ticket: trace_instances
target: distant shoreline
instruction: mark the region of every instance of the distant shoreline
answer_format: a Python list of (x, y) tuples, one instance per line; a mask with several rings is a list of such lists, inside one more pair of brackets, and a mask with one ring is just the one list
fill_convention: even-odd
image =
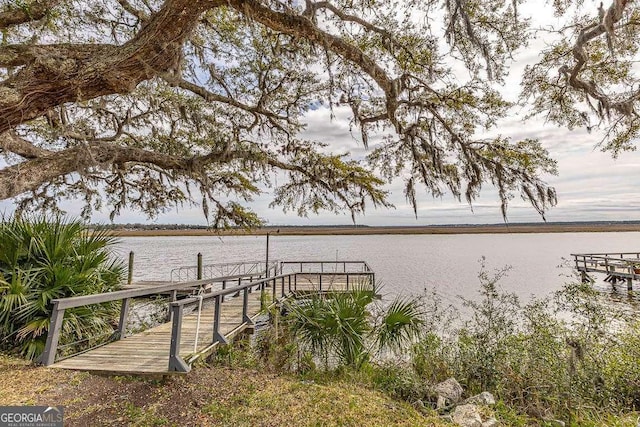
[(640, 231), (640, 223), (587, 224), (535, 224), (491, 225), (439, 226), (417, 226), (413, 227), (393, 226), (375, 226), (357, 227), (341, 226), (333, 227), (281, 226), (266, 227), (249, 231), (233, 229), (229, 230), (183, 229), (155, 229), (151, 230), (129, 229), (119, 229), (109, 230), (112, 235), (123, 237), (185, 236), (263, 236), (267, 234), (288, 236), (341, 235), (399, 235), (422, 234), (479, 234), (562, 233), (591, 232), (629, 232)]

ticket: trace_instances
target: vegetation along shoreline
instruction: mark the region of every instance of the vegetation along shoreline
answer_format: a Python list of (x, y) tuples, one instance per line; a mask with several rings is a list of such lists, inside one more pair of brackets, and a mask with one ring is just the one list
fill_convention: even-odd
[(456, 234), (551, 233), (602, 232), (633, 232), (640, 231), (640, 223), (635, 222), (577, 223), (547, 223), (541, 224), (529, 223), (478, 225), (448, 225), (426, 226), (352, 226), (347, 225), (333, 226), (271, 226), (248, 230), (235, 228), (227, 229), (208, 229), (204, 227), (194, 228), (188, 225), (148, 225), (141, 227), (115, 224), (108, 227), (111, 234), (121, 237), (186, 236), (202, 236), (221, 235), (225, 236), (240, 235), (264, 235), (269, 234), (310, 236), (317, 235), (399, 235), (422, 234)]

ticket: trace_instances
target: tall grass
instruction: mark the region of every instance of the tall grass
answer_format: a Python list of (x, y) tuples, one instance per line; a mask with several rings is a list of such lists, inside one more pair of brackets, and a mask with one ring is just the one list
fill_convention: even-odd
[[(0, 228), (0, 341), (4, 349), (17, 349), (25, 358), (34, 359), (42, 353), (48, 331), (53, 299), (111, 291), (117, 289), (123, 278), (125, 270), (122, 263), (112, 257), (111, 250), (116, 240), (101, 230), (88, 231), (80, 221), (40, 216), (31, 218), (11, 218), (2, 220)], [(61, 344), (89, 340), (92, 336), (108, 334), (113, 331), (113, 322), (118, 308), (113, 304), (102, 304), (89, 307), (82, 307), (66, 310), (62, 328)]]

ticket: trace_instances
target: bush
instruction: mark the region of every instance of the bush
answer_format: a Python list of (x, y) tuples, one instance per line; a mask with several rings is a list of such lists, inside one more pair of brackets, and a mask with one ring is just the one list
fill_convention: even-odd
[(294, 337), (302, 348), (325, 362), (325, 368), (344, 366), (358, 370), (374, 356), (383, 351), (401, 351), (409, 345), (422, 327), (421, 309), (416, 299), (396, 298), (388, 307), (380, 307), (375, 311), (370, 310), (370, 306), (375, 300), (376, 291), (363, 286), (357, 286), (351, 291), (329, 295), (313, 294), (307, 300), (297, 301), (287, 306), (287, 323)]
[[(28, 219), (12, 218), (3, 220), (0, 226), (0, 341), (5, 349), (17, 349), (25, 358), (34, 359), (40, 355), (44, 349), (51, 313), (53, 299), (112, 291), (117, 289), (124, 276), (125, 270), (121, 262), (114, 260), (111, 255), (111, 249), (116, 241), (102, 230), (88, 231), (80, 221), (57, 218), (36, 217)], [(118, 312), (118, 306), (115, 302), (66, 310), (62, 327), (60, 343), (88, 342), (94, 337), (107, 335), (114, 331), (113, 324)]]
[(576, 423), (585, 412), (617, 413), (634, 410), (640, 405), (640, 370), (637, 363), (640, 356), (640, 325), (626, 321), (626, 317), (600, 294), (587, 285), (569, 284), (552, 296), (522, 305), (515, 295), (500, 290), (496, 282), (504, 275), (505, 269), (492, 278), (483, 271), (480, 276), (481, 280), (480, 297), (478, 301), (462, 300), (470, 318), (441, 335), (426, 330), (419, 342), (412, 347), (412, 370), (424, 380), (433, 384), (453, 375), (464, 387), (469, 396), (488, 389), (510, 407), (517, 408), (521, 413), (541, 419), (559, 418)]

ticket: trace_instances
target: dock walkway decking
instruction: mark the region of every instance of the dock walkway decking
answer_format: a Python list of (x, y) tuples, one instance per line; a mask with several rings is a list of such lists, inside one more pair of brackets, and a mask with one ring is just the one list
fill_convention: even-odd
[[(43, 364), (54, 368), (117, 373), (151, 374), (184, 373), (189, 372), (191, 364), (196, 358), (207, 354), (218, 345), (226, 343), (245, 330), (253, 330), (255, 319), (264, 311), (264, 307), (286, 298), (311, 292), (340, 292), (352, 289), (358, 282), (373, 287), (375, 279), (374, 273), (365, 262), (297, 262), (281, 262), (279, 275), (255, 280), (253, 275), (245, 278), (241, 275), (213, 278), (188, 282), (148, 282), (141, 286), (132, 285), (127, 289), (115, 292), (55, 300), (46, 347), (42, 359)], [(56, 361), (59, 337), (65, 309), (121, 300), (121, 315), (115, 340), (93, 349)], [(171, 295), (169, 303), (170, 321), (126, 337), (128, 314), (133, 298), (148, 298), (155, 295)], [(190, 291), (195, 293), (182, 299), (176, 298), (179, 292), (184, 293)], [(209, 287), (208, 293), (201, 291)], [(229, 288), (226, 283), (233, 283)]]

